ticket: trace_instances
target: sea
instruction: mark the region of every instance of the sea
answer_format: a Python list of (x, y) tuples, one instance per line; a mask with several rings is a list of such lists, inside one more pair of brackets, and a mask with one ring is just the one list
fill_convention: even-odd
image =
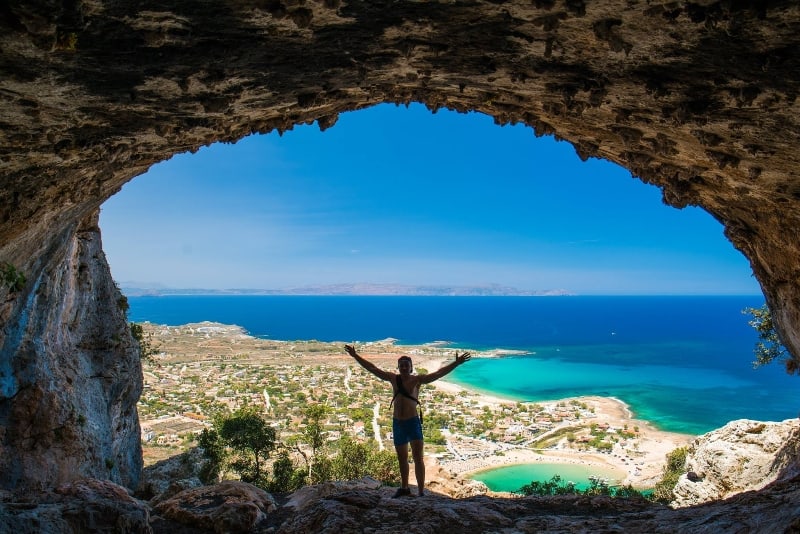
[[(508, 297), (338, 296), (172, 295), (129, 297), (129, 320), (171, 325), (210, 321), (241, 326), (251, 335), (272, 340), (312, 340), (357, 344), (393, 338), (399, 346), (432, 343), (459, 350), (490, 351), (503, 356), (473, 359), (447, 376), (447, 380), (493, 395), (523, 401), (545, 401), (585, 395), (612, 396), (628, 404), (633, 416), (666, 431), (700, 435), (740, 418), (779, 422), (797, 416), (800, 409), (800, 377), (788, 376), (779, 362), (753, 369), (754, 348), (758, 338), (744, 310), (763, 306), (762, 296), (584, 296)], [(534, 480), (546, 481), (556, 474), (586, 489), (593, 475), (613, 480), (614, 474), (578, 466), (538, 463), (487, 469), (472, 476), (495, 491), (515, 491)]]
[(205, 321), (239, 325), (253, 336), (277, 340), (313, 340), (356, 344), (394, 338), (397, 344), (415, 345), (435, 342), (461, 350), (498, 351), (504, 356), (492, 358), (475, 358), (449, 375), (446, 379), (489, 394), (524, 401), (544, 401), (584, 395), (612, 396), (625, 402), (636, 417), (666, 431), (700, 435), (737, 419), (780, 421), (798, 416), (800, 409), (800, 377), (788, 376), (780, 362), (753, 369), (756, 334), (743, 310), (763, 306), (762, 296), (550, 296), (546, 297), (358, 296), (169, 295), (129, 297), (129, 321), (174, 325)]

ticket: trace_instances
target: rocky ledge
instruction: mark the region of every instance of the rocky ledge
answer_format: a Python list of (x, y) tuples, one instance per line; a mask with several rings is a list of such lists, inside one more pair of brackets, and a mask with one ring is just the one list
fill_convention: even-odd
[(382, 487), (375, 481), (365, 480), (308, 487), (302, 499), (274, 496), (242, 482), (228, 482), (186, 490), (154, 506), (129, 496), (123, 488), (111, 482), (91, 479), (67, 484), (40, 496), (36, 501), (7, 500), (0, 503), (0, 531), (18, 534), (61, 533), (201, 534), (244, 533), (271, 533), (284, 534), (313, 533), (480, 532), (527, 533), (595, 532), (708, 533), (730, 532), (768, 534), (800, 531), (800, 475), (773, 483), (760, 492), (750, 491), (722, 501), (676, 509), (642, 500), (573, 496), (504, 498), (481, 496), (458, 499), (434, 493), (421, 497), (393, 498), (394, 488)]
[[(800, 456), (798, 420), (770, 423), (740, 420), (696, 439), (691, 448), (681, 480), (676, 488), (677, 498), (669, 507), (639, 498), (626, 499), (597, 496), (518, 497), (489, 494), (480, 483), (439, 480), (424, 497), (393, 498), (394, 489), (372, 479), (307, 486), (289, 495), (271, 495), (249, 484), (232, 480), (204, 487), (194, 475), (201, 461), (197, 451), (147, 468), (137, 499), (113, 482), (90, 479), (70, 483), (34, 497), (0, 495), (0, 532), (33, 533), (123, 532), (156, 534), (257, 533), (293, 534), (297, 533), (482, 532), (524, 533), (535, 532), (584, 532), (715, 533), (722, 532), (783, 533), (800, 531)], [(727, 497), (699, 504), (690, 504), (690, 485), (710, 489), (694, 491), (694, 500)]]

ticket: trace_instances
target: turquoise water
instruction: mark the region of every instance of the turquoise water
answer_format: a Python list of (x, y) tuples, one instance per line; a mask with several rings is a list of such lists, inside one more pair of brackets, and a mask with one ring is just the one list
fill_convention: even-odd
[(583, 395), (613, 396), (627, 403), (637, 418), (644, 419), (665, 430), (699, 435), (741, 418), (777, 421), (797, 417), (800, 406), (800, 378), (787, 375), (779, 363), (753, 370), (753, 347), (758, 338), (741, 310), (763, 305), (762, 296), (690, 297), (425, 297), (171, 296), (167, 297), (129, 297), (129, 319), (174, 325), (205, 320), (240, 325), (253, 335), (277, 340), (312, 340), (357, 343), (396, 337), (400, 344), (418, 344), (445, 340), (450, 346), (482, 350), (503, 349), (523, 351), (525, 355), (486, 359), (475, 358), (449, 375), (447, 379), (494, 394), (527, 401), (543, 401)]
[[(640, 362), (626, 365), (617, 359), (610, 361), (574, 361), (575, 349), (567, 347), (559, 349), (543, 348), (530, 355), (487, 359), (475, 359), (447, 378), (452, 381), (488, 393), (525, 401), (554, 400), (572, 396), (593, 395), (618, 398), (627, 403), (637, 418), (646, 420), (663, 429), (680, 433), (701, 434), (723, 425), (733, 418), (765, 418), (766, 406), (777, 411), (776, 418), (791, 417), (795, 403), (785, 407), (782, 415), (781, 407), (775, 404), (774, 392), (765, 384), (758, 381), (757, 371), (750, 369), (750, 373), (734, 373), (727, 369), (707, 366)], [(670, 351), (689, 350), (685, 347), (661, 347), (640, 348), (640, 351), (658, 353), (661, 360), (668, 363)], [(578, 351), (592, 352), (592, 346), (583, 346)], [(593, 349), (598, 353), (610, 349), (605, 346)]]
[(563, 482), (574, 482), (578, 489), (583, 490), (590, 486), (589, 476), (597, 476), (608, 479), (612, 486), (626, 475), (613, 469), (602, 469), (580, 465), (558, 463), (554, 464), (546, 463), (533, 463), (508, 466), (479, 472), (470, 478), (483, 482), (491, 491), (517, 492), (522, 486), (529, 484), (534, 480), (543, 482), (551, 480), (555, 475), (559, 475)]

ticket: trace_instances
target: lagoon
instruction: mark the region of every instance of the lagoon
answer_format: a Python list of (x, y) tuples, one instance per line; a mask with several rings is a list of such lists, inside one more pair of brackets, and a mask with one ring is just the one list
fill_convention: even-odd
[(563, 482), (573, 481), (578, 489), (583, 490), (590, 486), (590, 476), (598, 476), (606, 480), (612, 485), (624, 478), (625, 474), (610, 468), (602, 469), (595, 466), (590, 466), (562, 463), (532, 463), (530, 464), (519, 464), (485, 470), (474, 474), (470, 478), (483, 482), (490, 490), (500, 492), (516, 492), (523, 486), (529, 484), (534, 480), (543, 482), (551, 480), (555, 475), (559, 475)]

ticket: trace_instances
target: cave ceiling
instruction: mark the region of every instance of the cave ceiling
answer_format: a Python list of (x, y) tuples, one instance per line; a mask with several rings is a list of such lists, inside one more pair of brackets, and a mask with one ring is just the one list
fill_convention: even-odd
[(379, 104), (421, 102), (434, 111), (441, 108), (490, 114), (498, 124), (525, 123), (535, 135), (552, 135), (571, 142), (580, 158), (601, 157), (629, 169), (635, 176), (662, 189), (664, 202), (674, 207), (701, 206), (721, 222), (731, 243), (747, 257), (775, 316), (783, 341), (796, 354), (800, 354), (800, 243), (798, 239), (800, 138), (800, 9), (796, 2), (609, 0), (432, 1), (246, 0), (81, 1), (7, 0), (0, 8), (0, 258), (33, 277), (60, 238), (133, 178), (161, 160), (216, 142), (234, 142), (253, 133), (283, 132), (299, 124), (317, 122), (321, 130), (334, 126), (340, 113)]

